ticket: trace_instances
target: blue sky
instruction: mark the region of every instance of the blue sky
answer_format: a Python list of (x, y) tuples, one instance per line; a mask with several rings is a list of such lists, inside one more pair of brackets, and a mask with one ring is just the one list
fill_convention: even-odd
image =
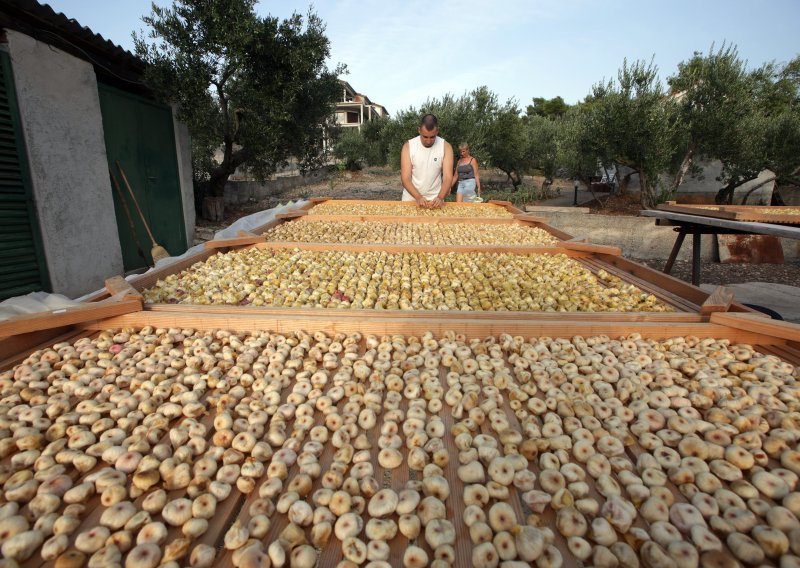
[[(317, 1), (313, 7), (326, 24), (331, 44), (331, 66), (345, 62), (350, 73), (343, 77), (358, 91), (386, 107), (393, 114), (410, 106), (418, 107), (429, 97), (441, 98), (446, 93), (460, 95), (484, 84), (504, 101), (513, 97), (523, 109), (535, 96), (550, 98), (560, 95), (570, 104), (583, 99), (600, 79), (615, 77), (624, 59), (654, 59), (663, 79), (675, 72), (678, 63), (691, 57), (694, 51), (707, 52), (712, 44), (733, 43), (752, 68), (768, 61), (786, 62), (800, 53), (796, 27), (800, 19), (800, 0), (769, 0), (762, 2), (735, 0), (606, 1), (576, 0), (411, 0), (401, 1), (356, 0)], [(140, 17), (150, 11), (149, 0), (50, 0), (50, 6), (123, 47), (132, 50), (131, 32), (144, 27)], [(262, 2), (258, 6), (259, 13), (285, 17), (296, 11), (305, 14), (310, 4), (284, 1)]]

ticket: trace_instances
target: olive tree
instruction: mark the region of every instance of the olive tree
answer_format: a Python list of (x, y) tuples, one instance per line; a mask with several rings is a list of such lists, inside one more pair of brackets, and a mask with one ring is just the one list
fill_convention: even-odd
[(674, 183), (676, 190), (689, 170), (699, 171), (698, 160), (720, 160), (723, 170), (717, 179), (722, 185), (716, 196), (717, 203), (731, 203), (736, 188), (758, 177), (764, 169), (771, 169), (776, 175), (769, 179), (796, 177), (800, 159), (790, 142), (800, 136), (797, 129), (799, 57), (786, 65), (768, 63), (750, 71), (734, 46), (723, 46), (719, 50), (711, 49), (708, 54), (697, 53), (689, 60), (679, 64), (677, 73), (668, 79), (687, 129), (687, 135), (680, 165)]
[(639, 175), (642, 207), (653, 208), (668, 195), (668, 188), (662, 187), (660, 179), (662, 174), (671, 170), (685, 133), (678, 106), (673, 97), (667, 96), (658, 78), (658, 68), (651, 62), (636, 61), (630, 64), (626, 60), (619, 71), (617, 80), (598, 83), (593, 88), (591, 105), (584, 117), (601, 150), (596, 157), (598, 164), (612, 163), (629, 167)]
[[(253, 11), (257, 0), (175, 0), (170, 8), (152, 4), (152, 13), (142, 18), (150, 31), (134, 34), (135, 53), (147, 63), (143, 80), (159, 97), (178, 106), (180, 119), (187, 124), (196, 143), (195, 166), (204, 169), (198, 177), (203, 180), (201, 189), (210, 196), (221, 197), (228, 177), (240, 167), (262, 180), (295, 158), (304, 170), (320, 163), (326, 125), (332, 121), (334, 104), (340, 89), (337, 78), (342, 69), (328, 69), (329, 44), (323, 22), (311, 11), (304, 17), (296, 13), (284, 21), (271, 16), (260, 17)], [(218, 149), (221, 159), (209, 160), (210, 152)], [(217, 213), (222, 214), (218, 199)]]

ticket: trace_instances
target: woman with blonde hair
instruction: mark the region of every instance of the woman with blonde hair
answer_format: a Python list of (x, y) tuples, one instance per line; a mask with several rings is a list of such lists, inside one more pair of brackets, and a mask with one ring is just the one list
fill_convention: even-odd
[(468, 144), (462, 142), (459, 146), (460, 158), (457, 163), (454, 177), (453, 186), (457, 186), (456, 202), (475, 202), (477, 197), (481, 194), (479, 171), (479, 167), (476, 159), (470, 155)]

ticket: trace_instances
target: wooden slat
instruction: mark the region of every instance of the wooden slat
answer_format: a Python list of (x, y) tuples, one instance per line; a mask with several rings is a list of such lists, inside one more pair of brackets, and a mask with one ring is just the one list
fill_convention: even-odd
[(670, 211), (652, 210), (642, 210), (640, 215), (669, 221), (680, 225), (689, 224), (730, 229), (747, 233), (768, 235), (794, 239), (800, 239), (800, 227), (788, 226), (781, 224), (758, 222), (748, 222), (682, 213)]
[(26, 314), (12, 317), (0, 323), (0, 337), (10, 336), (74, 324), (97, 320), (128, 313), (140, 311), (142, 307), (142, 299), (125, 299), (121, 300), (111, 299), (67, 308), (33, 314)]
[(709, 217), (747, 222), (773, 223), (795, 225), (800, 223), (800, 215), (781, 213), (781, 211), (798, 211), (798, 206), (752, 206), (720, 205), (715, 209), (708, 209), (701, 205), (685, 204), (678, 204), (674, 202), (668, 202), (659, 206), (659, 210)]
[(121, 276), (115, 276), (105, 281), (105, 288), (111, 296), (115, 297), (118, 299), (134, 299), (143, 302), (143, 298), (140, 292), (133, 287), (130, 283)]
[(604, 335), (619, 337), (635, 332), (646, 338), (660, 339), (691, 335), (703, 338), (727, 338), (734, 342), (757, 344), (785, 343), (785, 339), (770, 334), (771, 329), (753, 330), (714, 323), (618, 322), (588, 322), (577, 318), (554, 321), (509, 320), (503, 319), (452, 322), (440, 318), (405, 320), (392, 317), (373, 316), (367, 320), (344, 320), (333, 314), (327, 317), (299, 316), (284, 318), (242, 314), (206, 313), (202, 314), (143, 311), (114, 317), (98, 322), (84, 324), (85, 329), (105, 330), (111, 328), (152, 326), (161, 327), (194, 328), (207, 330), (222, 329), (241, 331), (269, 330), (278, 333), (289, 333), (299, 329), (309, 332), (322, 331), (328, 333), (399, 334), (419, 336), (428, 331), (440, 336), (447, 331), (456, 330), (469, 338), (482, 338), (503, 333), (535, 337), (542, 336), (571, 338), (577, 335), (585, 336)]
[(572, 257), (582, 257), (587, 255), (579, 251), (567, 250), (556, 246), (514, 245), (441, 245), (369, 243), (336, 243), (268, 241), (256, 243), (253, 248), (266, 249), (301, 249), (307, 251), (332, 251), (365, 252), (408, 253), (420, 252), (425, 253), (500, 253), (523, 254), (565, 254)]
[(594, 244), (586, 242), (578, 242), (571, 240), (558, 244), (562, 247), (566, 249), (580, 251), (595, 253), (606, 254), (616, 256), (620, 256), (623, 251), (618, 247)]
[(658, 205), (657, 209), (660, 210), (691, 215), (713, 217), (724, 219), (735, 220), (736, 216), (734, 213), (726, 212), (722, 210), (705, 209), (686, 204), (687, 205), (681, 205), (674, 202), (668, 202), (663, 204)]
[(320, 317), (341, 320), (366, 320), (376, 317), (388, 317), (401, 321), (413, 321), (421, 319), (441, 319), (456, 328), (463, 321), (501, 320), (508, 321), (562, 321), (565, 317), (591, 322), (630, 322), (699, 323), (705, 320), (699, 314), (683, 312), (541, 312), (430, 310), (390, 310), (313, 308), (296, 308), (226, 305), (162, 304), (147, 304), (145, 310), (155, 312), (201, 315), (205, 313), (239, 315), (253, 315), (288, 319), (294, 317)]
[(728, 288), (719, 285), (711, 294), (701, 306), (700, 311), (701, 314), (708, 314), (716, 312), (727, 312), (732, 304), (734, 297), (734, 292)]
[(342, 215), (313, 214), (303, 217), (309, 221), (352, 221), (356, 222), (371, 221), (381, 221), (401, 223), (414, 223), (465, 224), (512, 224), (517, 220), (513, 217), (449, 217), (405, 216), (371, 215)]
[(275, 215), (275, 219), (291, 219), (299, 217), (307, 216), (309, 214), (308, 211), (303, 210), (299, 209), (294, 209), (296, 210), (291, 210), (283, 213), (279, 213)]
[(514, 219), (522, 220), (526, 221), (542, 223), (546, 222), (545, 219), (526, 213), (514, 214)]
[(265, 236), (255, 235), (250, 235), (246, 236), (240, 236), (232, 238), (209, 241), (204, 243), (204, 249), (216, 249), (237, 247), (249, 245), (258, 243), (262, 243), (266, 241)]
[(734, 329), (747, 331), (767, 335), (771, 337), (794, 341), (800, 341), (800, 325), (778, 320), (774, 320), (753, 314), (713, 313), (710, 319), (712, 323), (727, 326)]

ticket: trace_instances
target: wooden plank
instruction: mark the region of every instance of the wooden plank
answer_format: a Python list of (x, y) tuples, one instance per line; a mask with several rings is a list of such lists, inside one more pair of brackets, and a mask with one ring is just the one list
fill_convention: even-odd
[(557, 246), (511, 245), (436, 245), (414, 244), (404, 245), (380, 243), (336, 243), (268, 241), (255, 244), (253, 248), (266, 249), (301, 249), (307, 251), (336, 251), (361, 252), (411, 253), (415, 252), (430, 253), (500, 253), (523, 254), (564, 254), (578, 258), (587, 254), (572, 250), (566, 250)]
[(524, 220), (533, 222), (544, 223), (547, 221), (541, 217), (537, 217), (526, 213), (522, 213), (520, 214), (515, 214), (514, 219)]
[(289, 318), (297, 316), (328, 317), (343, 320), (365, 320), (378, 316), (391, 318), (404, 321), (412, 321), (422, 319), (441, 319), (456, 327), (462, 321), (500, 320), (511, 321), (562, 321), (565, 316), (586, 321), (632, 322), (699, 323), (705, 319), (696, 313), (678, 312), (674, 313), (644, 312), (536, 312), (432, 310), (394, 310), (307, 308), (294, 308), (224, 305), (162, 304), (149, 304), (145, 307), (146, 311), (198, 315), (203, 313), (241, 315), (255, 315), (268, 317)]
[(255, 236), (259, 236), (257, 234), (250, 231), (242, 230), (238, 230), (237, 233), (237, 237)]
[(269, 330), (278, 333), (290, 333), (300, 329), (310, 332), (319, 331), (384, 335), (399, 334), (419, 336), (428, 331), (438, 336), (454, 329), (468, 337), (480, 339), (503, 333), (533, 337), (545, 336), (571, 338), (577, 335), (585, 336), (604, 335), (619, 337), (635, 332), (646, 338), (660, 339), (691, 335), (698, 337), (727, 338), (735, 342), (755, 344), (785, 343), (785, 338), (770, 335), (770, 329), (756, 330), (738, 328), (726, 325), (704, 323), (632, 322), (589, 322), (574, 316), (563, 316), (560, 321), (510, 320), (502, 319), (452, 322), (440, 318), (405, 320), (393, 317), (374, 316), (366, 320), (343, 320), (335, 314), (326, 317), (298, 316), (285, 318), (246, 314), (204, 313), (200, 314), (142, 311), (84, 324), (84, 328), (102, 330), (110, 328), (152, 326), (163, 327), (194, 328), (207, 330), (220, 329), (247, 331)]
[(122, 276), (115, 276), (105, 281), (105, 288), (112, 297), (118, 300), (122, 299), (129, 300), (136, 300), (143, 302), (142, 294), (137, 290)]
[(398, 216), (376, 215), (343, 215), (311, 214), (304, 218), (310, 221), (351, 221), (355, 222), (372, 221), (380, 221), (400, 223), (424, 223), (457, 224), (513, 224), (515, 220), (514, 216), (508, 217), (440, 217), (418, 216)]
[(575, 236), (577, 237), (572, 237), (572, 238), (565, 241), (565, 242), (572, 243), (588, 243), (588, 239), (585, 237)]
[(786, 340), (795, 341), (800, 341), (800, 325), (783, 321), (769, 319), (759, 315), (740, 313), (736, 314), (730, 313), (712, 313), (710, 319), (712, 323), (727, 326), (739, 330), (744, 330)]
[(800, 227), (789, 226), (767, 223), (737, 221), (668, 211), (652, 210), (642, 210), (639, 215), (667, 220), (681, 224), (688, 223), (713, 227), (718, 227), (756, 234), (762, 234), (794, 239), (800, 239)]
[(691, 204), (678, 204), (674, 202), (668, 202), (659, 206), (659, 210), (724, 219), (746, 222), (755, 222), (787, 224), (800, 224), (800, 215), (787, 213), (800, 210), (797, 206), (753, 206), (719, 205), (712, 209), (707, 209), (708, 206)]
[(318, 204), (333, 199), (329, 197), (312, 197), (307, 200), (313, 204)]
[(698, 216), (714, 217), (716, 218), (734, 220), (736, 216), (734, 213), (727, 212), (720, 209), (707, 209), (687, 204), (678, 204), (675, 202), (669, 202), (658, 205), (657, 209), (659, 210)]
[(291, 210), (283, 213), (279, 213), (275, 215), (275, 219), (291, 219), (308, 215), (308, 211), (298, 209), (294, 209), (296, 210)]
[(726, 312), (729, 310), (734, 298), (734, 292), (728, 288), (719, 285), (711, 294), (701, 306), (700, 311), (701, 314), (708, 314), (716, 312)]
[(208, 241), (204, 243), (204, 249), (216, 249), (229, 248), (248, 245), (265, 242), (266, 240), (264, 236), (256, 235), (250, 236), (241, 236), (232, 238)]
[(571, 250), (581, 251), (593, 253), (601, 253), (616, 256), (620, 256), (622, 252), (620, 248), (612, 246), (593, 244), (588, 242), (584, 243), (572, 241), (567, 241), (559, 244), (562, 247)]
[(11, 336), (47, 329), (97, 320), (142, 310), (142, 299), (124, 299), (120, 300), (112, 299), (44, 312), (14, 316), (0, 323), (0, 337)]
[(567, 206), (542, 206), (526, 205), (524, 208), (526, 212), (539, 213), (571, 213), (588, 214), (592, 211), (589, 207)]

